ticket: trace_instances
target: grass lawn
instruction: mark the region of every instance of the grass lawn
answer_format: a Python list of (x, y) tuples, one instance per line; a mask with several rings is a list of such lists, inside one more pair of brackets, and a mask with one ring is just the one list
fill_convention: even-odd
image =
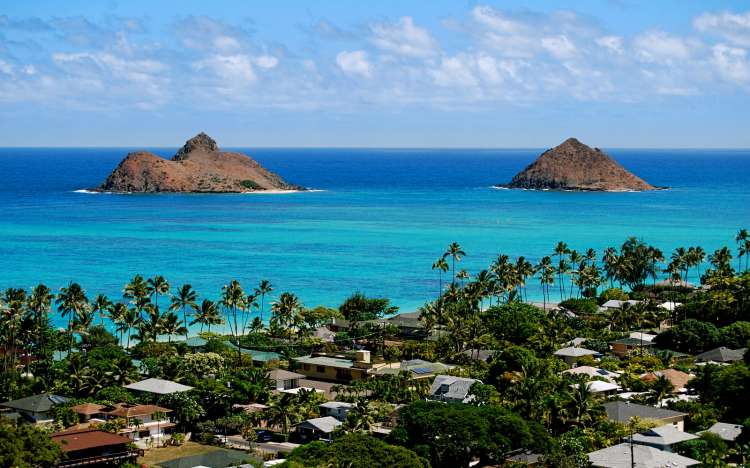
[(202, 455), (219, 450), (217, 447), (199, 444), (191, 441), (187, 441), (181, 446), (171, 446), (159, 448), (153, 448), (146, 451), (144, 456), (137, 459), (138, 464), (145, 464), (150, 468), (158, 466), (159, 463), (179, 458), (196, 455)]

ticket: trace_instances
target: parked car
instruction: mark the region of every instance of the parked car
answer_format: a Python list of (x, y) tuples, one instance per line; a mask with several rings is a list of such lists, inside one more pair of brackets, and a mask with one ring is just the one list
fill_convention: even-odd
[(256, 429), (257, 442), (268, 442), (272, 441), (273, 435), (271, 431), (263, 429)]

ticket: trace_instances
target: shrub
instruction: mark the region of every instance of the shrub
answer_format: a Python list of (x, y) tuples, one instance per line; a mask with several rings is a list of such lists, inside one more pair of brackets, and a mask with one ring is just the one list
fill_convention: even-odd
[(620, 288), (609, 288), (602, 292), (599, 298), (599, 304), (602, 304), (610, 300), (615, 300), (626, 301), (630, 299), (629, 295)]
[(249, 180), (244, 180), (240, 182), (240, 186), (241, 185), (246, 188), (252, 190), (259, 190), (263, 188), (260, 185), (253, 181), (248, 179)]
[(560, 302), (560, 306), (577, 314), (584, 315), (588, 315), (595, 314), (598, 310), (598, 305), (596, 301), (592, 299), (573, 298)]

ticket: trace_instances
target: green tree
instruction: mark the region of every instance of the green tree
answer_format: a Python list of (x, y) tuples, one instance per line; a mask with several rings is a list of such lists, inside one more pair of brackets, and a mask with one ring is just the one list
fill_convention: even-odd
[(357, 433), (351, 433), (335, 439), (330, 445), (322, 442), (314, 442), (299, 447), (290, 453), (285, 464), (280, 465), (286, 467), (306, 467), (325, 468), (329, 467), (366, 468), (386, 467), (393, 468), (429, 468), (429, 463), (406, 448), (390, 445), (380, 440), (368, 435)]
[(54, 466), (61, 458), (62, 454), (60, 447), (50, 439), (47, 434), (35, 426), (26, 424), (17, 425), (13, 422), (0, 417), (0, 466), (25, 468)]

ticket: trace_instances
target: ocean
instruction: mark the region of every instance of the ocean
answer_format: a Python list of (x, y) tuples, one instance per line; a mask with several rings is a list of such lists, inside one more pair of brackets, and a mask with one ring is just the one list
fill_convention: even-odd
[[(734, 236), (739, 228), (750, 227), (750, 150), (607, 150), (624, 166), (654, 185), (669, 186), (671, 190), (639, 193), (593, 193), (502, 190), (491, 185), (506, 182), (539, 155), (542, 149), (267, 149), (231, 148), (248, 154), (289, 181), (319, 190), (306, 193), (278, 194), (90, 194), (77, 191), (98, 185), (128, 152), (130, 148), (0, 148), (0, 287), (30, 287), (42, 281), (54, 290), (74, 280), (82, 284), (90, 297), (102, 292), (118, 300), (124, 284), (137, 272), (147, 277), (161, 273), (175, 286), (189, 281), (202, 297), (217, 298), (223, 285), (236, 278), (249, 290), (266, 278), (275, 286), (271, 300), (283, 291), (295, 292), (306, 306), (336, 306), (354, 291), (388, 298), (406, 312), (437, 296), (438, 276), (430, 267), (451, 241), (459, 242), (468, 254), (457, 266), (474, 273), (486, 267), (498, 254), (523, 255), (533, 261), (550, 253), (560, 239), (579, 250), (620, 245), (627, 236), (637, 236), (667, 252), (679, 246), (700, 245), (709, 252), (725, 244), (734, 248)], [(537, 280), (530, 281), (529, 298), (542, 300)], [(155, 148), (153, 152), (169, 158), (175, 148)]]

